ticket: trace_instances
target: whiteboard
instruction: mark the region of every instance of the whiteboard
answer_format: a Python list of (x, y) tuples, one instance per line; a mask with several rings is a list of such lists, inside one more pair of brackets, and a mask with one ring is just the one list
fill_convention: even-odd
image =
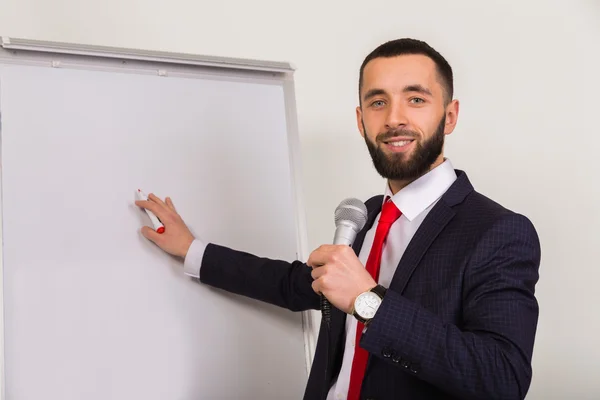
[(12, 49), (7, 44), (0, 54), (3, 324), (3, 393), (6, 400), (209, 399), (301, 399), (308, 372), (306, 328), (303, 315), (211, 288), (183, 274), (182, 260), (166, 254), (138, 233), (142, 225), (151, 225), (144, 211), (134, 205), (136, 188), (173, 198), (176, 208), (193, 232), (205, 240), (268, 257), (291, 260), (304, 255), (304, 233), (292, 76), (281, 65), (210, 59), (173, 57), (153, 52), (145, 60), (140, 52), (82, 51), (82, 47)]

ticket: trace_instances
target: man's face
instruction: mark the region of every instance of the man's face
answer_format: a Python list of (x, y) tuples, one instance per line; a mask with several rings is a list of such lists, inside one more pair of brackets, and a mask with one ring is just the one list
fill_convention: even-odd
[(422, 55), (403, 55), (390, 58), (377, 58), (369, 62), (364, 70), (361, 92), (361, 107), (357, 107), (357, 120), (361, 134), (364, 138), (378, 173), (388, 179), (395, 181), (412, 181), (443, 161), (443, 147), (445, 135), (453, 132), (458, 111), (458, 102), (454, 101), (445, 107), (445, 93), (434, 63), (430, 58)]

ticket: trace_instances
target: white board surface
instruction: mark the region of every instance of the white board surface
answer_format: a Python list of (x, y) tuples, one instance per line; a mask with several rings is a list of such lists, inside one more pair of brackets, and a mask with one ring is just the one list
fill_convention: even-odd
[(5, 400), (210, 399), (301, 399), (307, 376), (301, 313), (294, 313), (207, 287), (183, 274), (182, 261), (167, 255), (139, 234), (140, 226), (151, 224), (144, 212), (134, 205), (136, 188), (172, 198), (178, 211), (195, 233), (210, 241), (270, 257), (291, 260), (298, 256), (297, 204), (295, 196), (284, 88), (282, 80), (254, 79), (236, 71), (235, 76), (202, 74), (164, 77), (132, 71), (97, 68), (52, 68), (48, 65), (2, 64), (0, 59), (0, 95), (2, 163), (2, 250), (4, 321), (4, 368)]

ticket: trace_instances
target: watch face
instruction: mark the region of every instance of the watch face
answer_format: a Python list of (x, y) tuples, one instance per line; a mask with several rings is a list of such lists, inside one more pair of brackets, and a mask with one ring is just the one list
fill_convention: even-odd
[(364, 292), (357, 297), (355, 301), (355, 310), (362, 318), (369, 319), (373, 318), (378, 308), (381, 303), (381, 298), (376, 294), (372, 292)]

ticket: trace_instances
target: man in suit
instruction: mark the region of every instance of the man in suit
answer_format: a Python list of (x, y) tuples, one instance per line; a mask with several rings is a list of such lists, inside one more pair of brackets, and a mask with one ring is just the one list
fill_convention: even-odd
[(368, 217), (352, 248), (341, 245), (323, 245), (312, 252), (307, 262), (271, 260), (194, 238), (168, 198), (164, 202), (155, 196), (137, 204), (154, 212), (167, 228), (162, 236), (144, 226), (141, 233), (166, 251), (184, 258), (184, 272), (207, 284), (293, 310), (319, 309), (321, 292), (333, 306), (330, 327), (322, 322), (315, 356), (304, 399), (524, 399), (532, 378), (531, 361), (538, 316), (538, 305), (534, 294), (540, 260), (540, 245), (535, 229), (527, 218), (507, 209), (474, 190), (465, 172), (455, 169), (443, 154), (444, 137), (453, 131), (458, 119), (459, 103), (453, 97), (453, 69), (439, 53), (423, 42), (409, 38), (384, 43), (366, 57), (360, 71), (357, 123), (378, 172), (388, 180), (383, 193), (366, 201)]

